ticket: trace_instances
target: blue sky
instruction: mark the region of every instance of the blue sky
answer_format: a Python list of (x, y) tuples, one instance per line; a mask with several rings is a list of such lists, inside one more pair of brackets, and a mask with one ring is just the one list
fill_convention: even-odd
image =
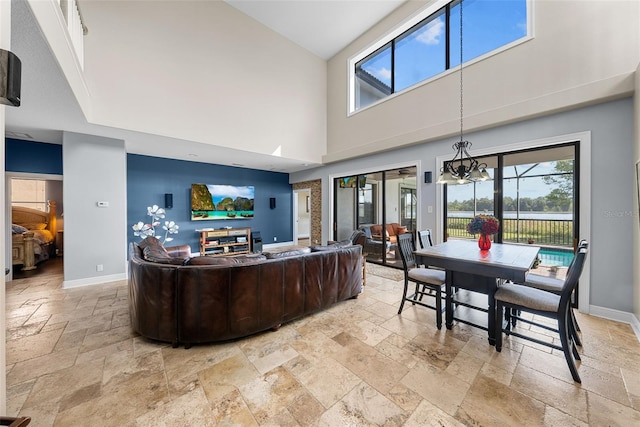
[[(463, 7), (463, 53), (465, 62), (520, 38), (526, 35), (526, 0), (465, 0)], [(395, 90), (399, 91), (437, 74), (445, 71), (445, 14), (432, 15), (430, 20), (403, 38), (396, 40), (395, 65)], [(386, 49), (363, 64), (362, 68), (386, 84), (391, 86), (391, 48)], [(459, 66), (460, 60), (459, 25), (459, 4), (452, 8), (451, 19), (451, 54), (450, 64), (451, 68)]]
[(249, 199), (254, 199), (254, 186), (242, 186), (220, 185), (207, 185), (208, 189), (212, 195), (213, 202), (216, 204), (220, 202), (223, 198), (228, 197), (234, 200), (238, 197), (243, 197)]

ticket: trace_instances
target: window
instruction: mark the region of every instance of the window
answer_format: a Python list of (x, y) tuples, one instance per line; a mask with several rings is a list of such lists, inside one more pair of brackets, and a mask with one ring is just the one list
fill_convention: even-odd
[[(460, 65), (460, 0), (449, 2), (441, 0), (433, 3), (422, 13), (406, 23), (376, 45), (372, 46), (361, 55), (351, 60), (350, 65), (352, 72), (351, 113), (382, 100), (393, 94), (415, 86), (450, 69)], [(464, 0), (463, 6), (464, 56), (463, 61), (466, 62), (496, 51), (528, 35), (527, 0), (496, 1), (492, 0)]]
[(399, 37), (395, 43), (394, 68), (394, 91), (400, 91), (416, 84), (446, 70), (445, 51), (445, 11), (442, 10), (423, 21), (411, 30)]
[(48, 207), (46, 196), (46, 181), (42, 180), (28, 179), (18, 179), (14, 178), (11, 182), (11, 196), (12, 206), (20, 206), (39, 210), (43, 212), (47, 212)]

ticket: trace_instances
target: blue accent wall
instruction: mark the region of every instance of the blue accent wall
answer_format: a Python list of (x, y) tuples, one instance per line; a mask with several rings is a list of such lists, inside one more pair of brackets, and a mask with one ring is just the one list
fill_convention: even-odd
[[(133, 235), (132, 226), (139, 221), (148, 223), (150, 218), (147, 214), (147, 207), (155, 204), (164, 208), (165, 193), (173, 193), (173, 208), (166, 210), (166, 220), (174, 220), (179, 226), (179, 233), (171, 236), (175, 239), (166, 245), (171, 246), (189, 244), (193, 253), (199, 252), (199, 235), (195, 230), (200, 228), (249, 227), (254, 231), (259, 231), (264, 244), (273, 243), (276, 236), (278, 242), (291, 241), (293, 237), (292, 187), (289, 183), (289, 174), (274, 172), (138, 155), (127, 154), (127, 207), (128, 241), (137, 241), (141, 239)], [(254, 218), (248, 219), (216, 220), (191, 221), (191, 186), (194, 183), (247, 186), (255, 186)], [(269, 200), (272, 196), (276, 198), (276, 208), (271, 210)]]
[(10, 172), (36, 173), (62, 175), (63, 174), (62, 145), (47, 143), (27, 141), (7, 138), (5, 141), (5, 171)]

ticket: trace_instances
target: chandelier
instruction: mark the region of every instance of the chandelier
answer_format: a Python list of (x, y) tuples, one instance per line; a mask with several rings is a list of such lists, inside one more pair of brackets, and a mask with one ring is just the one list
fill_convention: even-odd
[(460, 70), (459, 74), (460, 78), (460, 140), (452, 145), (452, 148), (456, 153), (453, 159), (445, 163), (438, 178), (437, 183), (442, 184), (465, 184), (471, 182), (489, 180), (490, 176), (486, 170), (487, 165), (484, 163), (480, 163), (470, 155), (468, 151), (472, 144), (468, 141), (464, 140), (463, 131), (463, 24), (462, 5), (463, 1), (459, 1), (460, 13)]

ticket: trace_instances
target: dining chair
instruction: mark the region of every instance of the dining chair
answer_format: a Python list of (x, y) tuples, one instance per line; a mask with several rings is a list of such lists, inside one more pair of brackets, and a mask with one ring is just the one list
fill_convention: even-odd
[[(580, 360), (575, 341), (571, 331), (570, 304), (572, 295), (583, 269), (588, 250), (588, 246), (582, 246), (578, 251), (564, 281), (560, 294), (555, 293), (527, 286), (515, 284), (502, 284), (495, 293), (496, 315), (495, 345), (496, 351), (500, 352), (502, 347), (502, 333), (514, 336), (562, 351), (575, 382), (581, 382), (576, 366), (575, 359)], [(509, 318), (515, 310), (526, 312), (556, 320), (558, 325), (557, 329), (541, 324), (536, 325), (559, 334), (561, 345), (551, 343), (514, 331)], [(502, 326), (503, 309), (506, 314), (506, 326)], [(519, 321), (530, 323), (532, 322), (519, 317)]]
[(426, 230), (422, 230), (418, 231), (418, 241), (420, 245), (421, 249), (425, 249), (425, 248), (433, 246), (433, 244), (431, 234), (431, 229), (424, 229)]
[[(557, 294), (561, 294), (564, 280), (556, 278), (532, 273), (526, 275), (525, 282), (521, 284), (527, 286), (534, 288), (543, 290)], [(577, 332), (579, 332), (580, 328), (575, 316), (574, 312), (571, 305), (569, 309), (571, 323), (569, 325), (571, 328), (571, 333), (577, 346), (583, 346), (580, 337)], [(588, 248), (588, 242), (584, 239), (578, 243), (577, 250), (578, 251), (582, 248)], [(569, 266), (569, 269), (575, 261), (575, 256)], [(515, 318), (514, 316), (512, 323), (513, 325), (515, 322)]]
[[(436, 318), (437, 328), (441, 330), (443, 309), (442, 298), (442, 292), (446, 279), (446, 274), (444, 270), (439, 270), (421, 267), (417, 267), (414, 249), (415, 249), (413, 236), (411, 233), (399, 234), (397, 244), (404, 270), (404, 286), (403, 295), (399, 309), (397, 314), (401, 314), (406, 301), (436, 310)], [(435, 298), (435, 306), (423, 302), (422, 299), (424, 295)], [(415, 290), (412, 295), (407, 296), (409, 282), (415, 283)]]

